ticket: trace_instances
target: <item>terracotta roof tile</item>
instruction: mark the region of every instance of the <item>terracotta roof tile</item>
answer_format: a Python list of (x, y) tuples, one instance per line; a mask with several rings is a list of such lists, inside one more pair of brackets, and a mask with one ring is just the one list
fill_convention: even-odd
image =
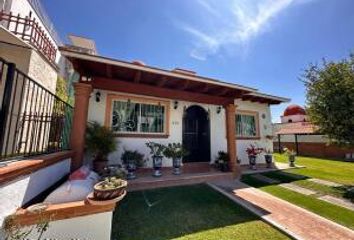
[(276, 132), (277, 136), (279, 133), (280, 135), (301, 134), (311, 134), (316, 132), (316, 126), (309, 122), (297, 122), (295, 123), (288, 123), (281, 126), (280, 130)]

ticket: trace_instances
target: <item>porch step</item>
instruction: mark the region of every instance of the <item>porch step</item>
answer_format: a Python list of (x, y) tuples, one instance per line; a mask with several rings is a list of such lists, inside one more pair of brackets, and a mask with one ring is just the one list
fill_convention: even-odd
[(184, 163), (182, 169), (183, 172), (186, 173), (201, 173), (213, 171), (214, 169), (211, 167), (209, 162), (193, 162), (189, 163)]
[(226, 180), (232, 180), (234, 175), (230, 172), (226, 173), (220, 172), (208, 172), (206, 173), (193, 173), (195, 174), (186, 173), (179, 175), (166, 174), (158, 178), (151, 176), (147, 176), (128, 181), (128, 191), (134, 191), (150, 189), (167, 187), (198, 184), (202, 183)]

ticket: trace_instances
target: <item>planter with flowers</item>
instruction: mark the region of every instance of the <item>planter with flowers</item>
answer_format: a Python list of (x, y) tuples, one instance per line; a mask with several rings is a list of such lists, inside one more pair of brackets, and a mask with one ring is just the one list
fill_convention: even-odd
[(252, 144), (250, 144), (250, 145), (246, 150), (247, 155), (248, 155), (250, 167), (251, 169), (256, 170), (256, 162), (257, 156), (264, 150), (261, 148), (259, 148)]
[(154, 177), (158, 177), (162, 176), (161, 170), (162, 166), (163, 155), (162, 154), (165, 147), (162, 144), (153, 142), (147, 142), (146, 145), (150, 150), (150, 153), (152, 157), (153, 161), (153, 165), (154, 171), (153, 175)]
[(288, 157), (289, 165), (291, 167), (295, 167), (296, 156), (296, 152), (294, 150), (286, 148), (284, 148), (283, 151)]
[(100, 182), (95, 185), (94, 186), (93, 199), (91, 200), (96, 201), (107, 201), (111, 200), (116, 202), (121, 200), (125, 195), (126, 193), (127, 181), (124, 180), (116, 177), (107, 177), (105, 180)]
[(101, 126), (98, 122), (94, 122), (88, 124), (86, 131), (86, 149), (93, 157), (93, 168), (97, 173), (102, 174), (101, 175), (105, 173), (105, 168), (107, 167), (108, 159), (108, 155), (112, 152), (116, 150), (117, 146), (117, 142), (115, 138), (112, 130), (104, 126)]
[(135, 150), (136, 151), (124, 150), (124, 152), (121, 157), (121, 159), (127, 170), (127, 178), (128, 180), (135, 179), (136, 177), (135, 172), (138, 167), (142, 167), (144, 164), (144, 155)]
[(182, 164), (182, 158), (188, 154), (188, 153), (185, 149), (181, 143), (170, 143), (165, 147), (164, 148), (163, 153), (166, 158), (171, 158), (173, 161), (173, 174), (178, 175), (182, 174), (180, 169)]
[(272, 160), (273, 156), (272, 155), (272, 151), (270, 149), (266, 149), (268, 150), (265, 150), (265, 154), (264, 155), (266, 163), (267, 168), (272, 168)]

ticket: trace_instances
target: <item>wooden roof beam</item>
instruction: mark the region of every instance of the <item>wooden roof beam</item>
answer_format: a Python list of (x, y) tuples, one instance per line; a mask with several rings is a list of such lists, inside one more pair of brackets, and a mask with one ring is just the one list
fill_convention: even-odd
[(139, 83), (141, 79), (142, 72), (141, 71), (137, 71), (134, 77), (134, 83)]
[(168, 80), (166, 76), (164, 76), (161, 78), (162, 79), (158, 81), (157, 84), (158, 87), (162, 87), (165, 86)]
[(106, 74), (108, 78), (112, 78), (112, 66), (108, 64), (106, 66)]

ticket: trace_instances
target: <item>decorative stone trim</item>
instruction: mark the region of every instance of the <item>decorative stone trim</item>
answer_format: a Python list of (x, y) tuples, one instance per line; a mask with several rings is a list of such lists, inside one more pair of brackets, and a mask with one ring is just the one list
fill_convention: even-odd
[(77, 217), (95, 214), (106, 212), (110, 212), (114, 210), (117, 204), (113, 203), (102, 205), (92, 205), (85, 201), (76, 201), (78, 202), (73, 202), (58, 204), (49, 205), (47, 209), (42, 212), (38, 213), (33, 213), (29, 212), (25, 209), (21, 208), (12, 216), (15, 224), (21, 226), (25, 226), (34, 225), (38, 223), (38, 222), (42, 220), (54, 221), (74, 218)]
[(74, 155), (74, 151), (63, 151), (61, 152), (44, 155), (34, 157), (30, 159), (22, 160), (10, 163), (6, 166), (0, 168), (0, 185), (4, 184), (17, 178), (21, 176), (27, 175), (34, 172), (51, 165), (64, 160), (70, 158)]

